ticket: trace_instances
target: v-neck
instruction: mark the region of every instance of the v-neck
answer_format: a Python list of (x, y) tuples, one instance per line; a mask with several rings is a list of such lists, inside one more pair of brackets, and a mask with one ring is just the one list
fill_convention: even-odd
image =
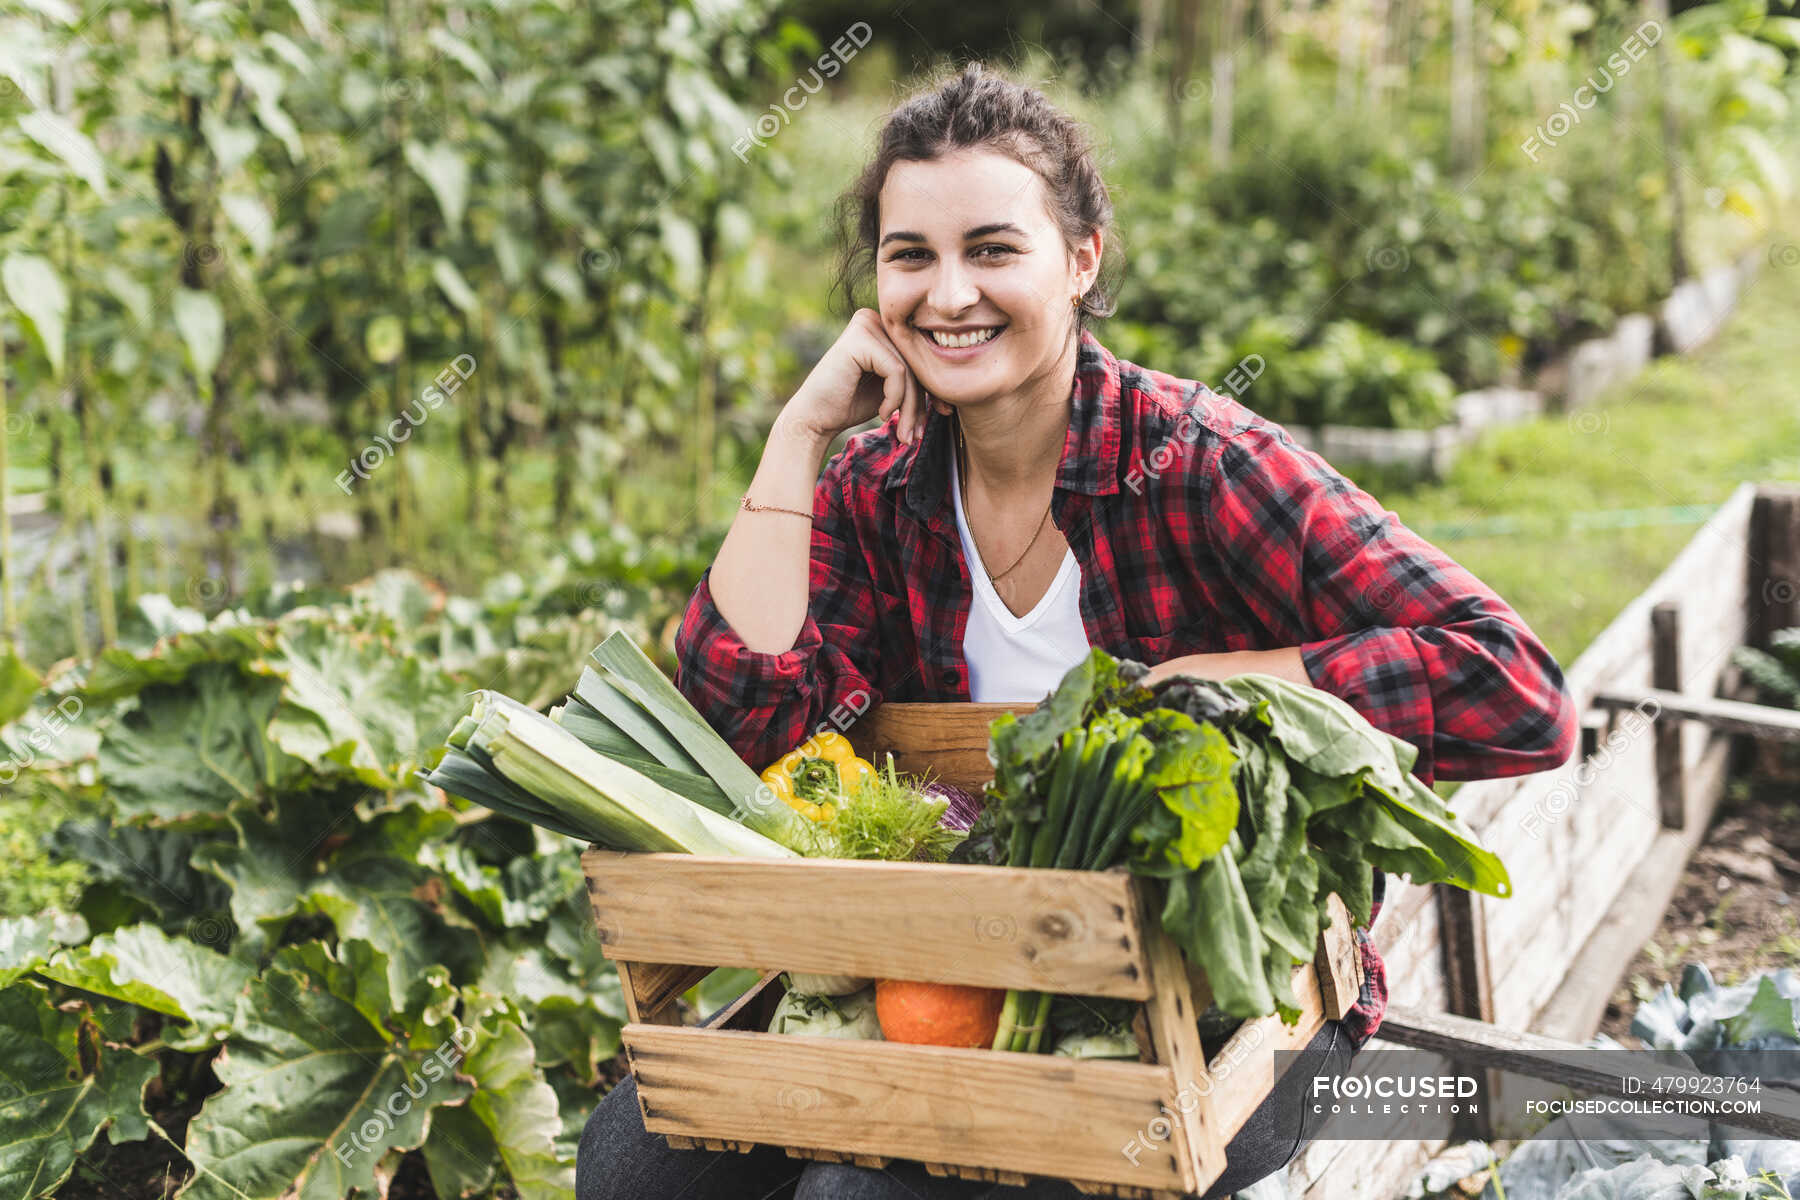
[(1022, 615), (1013, 613), (1000, 597), (981, 558), (968, 523), (962, 500), (955, 455), (951, 454), (950, 466), (950, 486), (959, 536), (962, 542), (974, 591), (1004, 630), (1011, 635), (1032, 628), (1050, 609), (1079, 566), (1072, 547), (1067, 548), (1057, 574), (1032, 609)]

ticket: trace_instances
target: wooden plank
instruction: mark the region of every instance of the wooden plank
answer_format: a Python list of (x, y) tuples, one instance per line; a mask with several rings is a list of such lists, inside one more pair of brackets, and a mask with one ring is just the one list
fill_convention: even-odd
[(993, 719), (1008, 711), (1020, 716), (1037, 708), (1035, 704), (985, 702), (886, 702), (875, 707), (846, 732), (860, 755), (879, 765), (882, 753), (892, 750), (898, 771), (931, 775), (939, 781), (979, 794), (984, 784), (993, 778), (993, 768), (988, 758), (988, 728)]
[(935, 981), (1142, 1000), (1151, 995), (1132, 878), (1127, 872), (1000, 868), (989, 866), (814, 859), (770, 860), (678, 854), (621, 854), (592, 848), (583, 855), (604, 951), (610, 957), (639, 963), (704, 961), (718, 965)]
[[(1663, 827), (1673, 829), (1682, 828), (1687, 820), (1682, 754), (1683, 739), (1680, 724), (1659, 722), (1653, 732), (1657, 779), (1657, 794)], [(1680, 655), (1680, 607), (1675, 601), (1663, 601), (1653, 608), (1651, 614), (1652, 685), (1656, 690), (1678, 693), (1682, 690)]]
[(1767, 649), (1771, 633), (1779, 629), (1800, 625), (1800, 486), (1763, 484), (1757, 488), (1751, 519), (1747, 589), (1749, 644)]
[(618, 962), (617, 966), (629, 1020), (634, 1022), (679, 1025), (683, 1020), (673, 1004), (681, 995), (712, 972), (713, 967), (678, 964)]
[(1134, 1163), (1121, 1148), (1146, 1141), (1143, 1130), (1176, 1100), (1175, 1077), (1167, 1066), (941, 1047), (678, 1027), (627, 1025), (623, 1034), (650, 1132), (732, 1139), (1054, 1176), (1180, 1190), (1182, 1172), (1168, 1142), (1150, 1139)]
[[(1182, 1191), (1203, 1193), (1226, 1168), (1224, 1149), (1229, 1139), (1217, 1119), (1212, 1085), (1197, 1028), (1200, 998), (1194, 995), (1189, 984), (1189, 965), (1176, 945), (1156, 924), (1149, 924), (1148, 950), (1154, 993), (1143, 1007), (1156, 1061), (1172, 1070), (1182, 1089), (1164, 1119), (1171, 1127), (1170, 1144), (1179, 1165)], [(1155, 919), (1148, 892), (1144, 894), (1146, 924)]]
[[(1440, 941), (1449, 1011), (1478, 1021), (1492, 1022), (1494, 1007), (1483, 906), (1478, 897), (1465, 889), (1440, 884), (1434, 886), (1440, 923)], [(1494, 1132), (1489, 1111), (1459, 1112), (1453, 1118), (1454, 1135), (1463, 1140), (1492, 1141)], [(1476, 1070), (1472, 1065), (1452, 1062), (1453, 1069)], [(1491, 1088), (1494, 1080), (1485, 1080)]]
[(1327, 897), (1331, 923), (1319, 936), (1314, 965), (1321, 991), (1323, 1015), (1328, 1019), (1341, 1020), (1358, 999), (1364, 976), (1361, 948), (1349, 912), (1335, 891)]
[(1684, 829), (1659, 831), (1648, 852), (1641, 857), (1580, 949), (1569, 960), (1570, 966), (1542, 1005), (1530, 1008), (1536, 1017), (1525, 1024), (1538, 1034), (1569, 1041), (1584, 1041), (1597, 1030), (1618, 979), (1658, 928), (1681, 880), (1686, 864), (1703, 839), (1722, 796), (1729, 745), (1721, 741), (1694, 772), (1695, 817)]
[(1439, 918), (1439, 935), (1450, 1011), (1476, 1020), (1491, 1021), (1494, 1012), (1484, 922), (1475, 898), (1467, 889), (1435, 884), (1435, 897)]
[(1610, 690), (1597, 693), (1591, 701), (1598, 708), (1631, 709), (1654, 701), (1657, 720), (1701, 722), (1717, 731), (1785, 741), (1800, 741), (1800, 711), (1728, 699), (1686, 694), (1652, 688), (1633, 690)]
[[(1703, 1083), (1715, 1077), (1706, 1073), (1652, 1061), (1646, 1053), (1593, 1048), (1526, 1032), (1506, 1030), (1465, 1018), (1390, 1006), (1375, 1036), (1389, 1042), (1443, 1054), (1458, 1062), (1483, 1066), (1540, 1079), (1586, 1094), (1620, 1097), (1637, 1096), (1625, 1088), (1625, 1079), (1634, 1075), (1641, 1077), (1654, 1066), (1655, 1076)], [(1761, 1113), (1733, 1113), (1728, 1123), (1787, 1139), (1800, 1139), (1800, 1098), (1771, 1085), (1760, 1092)], [(1695, 1090), (1673, 1094), (1698, 1095), (1719, 1094)]]
[(1207, 1065), (1220, 1141), (1227, 1145), (1273, 1088), (1278, 1078), (1276, 1052), (1304, 1050), (1325, 1023), (1317, 971), (1309, 962), (1296, 969), (1293, 979), (1293, 990), (1303, 1015), (1295, 1026), (1284, 1025), (1279, 1013), (1245, 1021)]

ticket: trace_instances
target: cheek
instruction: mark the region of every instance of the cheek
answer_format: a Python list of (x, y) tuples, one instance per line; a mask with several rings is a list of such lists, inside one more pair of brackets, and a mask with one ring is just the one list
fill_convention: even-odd
[(1053, 326), (1060, 313), (1054, 302), (1059, 284), (1054, 281), (1029, 277), (1021, 277), (996, 285), (989, 294), (1009, 315), (1022, 328), (1036, 328)]

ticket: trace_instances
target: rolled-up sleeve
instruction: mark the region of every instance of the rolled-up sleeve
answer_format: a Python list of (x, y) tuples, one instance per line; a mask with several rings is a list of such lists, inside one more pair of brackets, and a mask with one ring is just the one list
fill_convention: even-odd
[(1559, 665), (1518, 614), (1476, 577), (1411, 530), (1317, 455), (1301, 449), (1277, 429), (1262, 425), (1222, 439), (1209, 456), (1207, 525), (1216, 552), (1256, 614), (1271, 631), (1295, 639), (1312, 684), (1347, 701), (1374, 725), (1418, 747), (1414, 772), (1424, 780), (1506, 777), (1550, 769), (1568, 761), (1578, 739), (1578, 722)]
[(745, 761), (760, 770), (799, 744), (834, 713), (857, 714), (879, 703), (882, 697), (874, 685), (877, 636), (874, 589), (847, 500), (848, 451), (830, 463), (815, 489), (807, 615), (793, 648), (774, 655), (749, 649), (716, 607), (710, 587), (711, 567), (703, 574), (690, 599), (675, 640), (677, 661), (676, 686)]

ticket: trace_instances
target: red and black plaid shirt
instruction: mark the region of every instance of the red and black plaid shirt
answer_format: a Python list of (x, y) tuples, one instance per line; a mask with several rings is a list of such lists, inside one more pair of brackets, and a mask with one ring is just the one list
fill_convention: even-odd
[[(1419, 748), (1414, 771), (1423, 781), (1511, 776), (1554, 768), (1570, 757), (1579, 731), (1559, 666), (1521, 618), (1495, 593), (1274, 423), (1202, 385), (1120, 361), (1084, 330), (1072, 390), (1070, 420), (1051, 511), (1081, 567), (1080, 611), (1090, 644), (1150, 665), (1191, 654), (1298, 647), (1313, 685), (1341, 697), (1374, 724)], [(800, 743), (834, 711), (858, 711), (883, 701), (970, 700), (961, 646), (973, 595), (948, 494), (952, 420), (928, 409), (922, 436), (911, 446), (896, 441), (896, 418), (853, 437), (826, 466), (815, 493), (808, 616), (793, 648), (779, 655), (750, 651), (720, 615), (703, 574), (676, 637), (677, 685), (747, 762), (759, 769)], [(1365, 931), (1366, 986), (1346, 1022), (1359, 1047), (1375, 1031), (1386, 1004), (1385, 970)]]

